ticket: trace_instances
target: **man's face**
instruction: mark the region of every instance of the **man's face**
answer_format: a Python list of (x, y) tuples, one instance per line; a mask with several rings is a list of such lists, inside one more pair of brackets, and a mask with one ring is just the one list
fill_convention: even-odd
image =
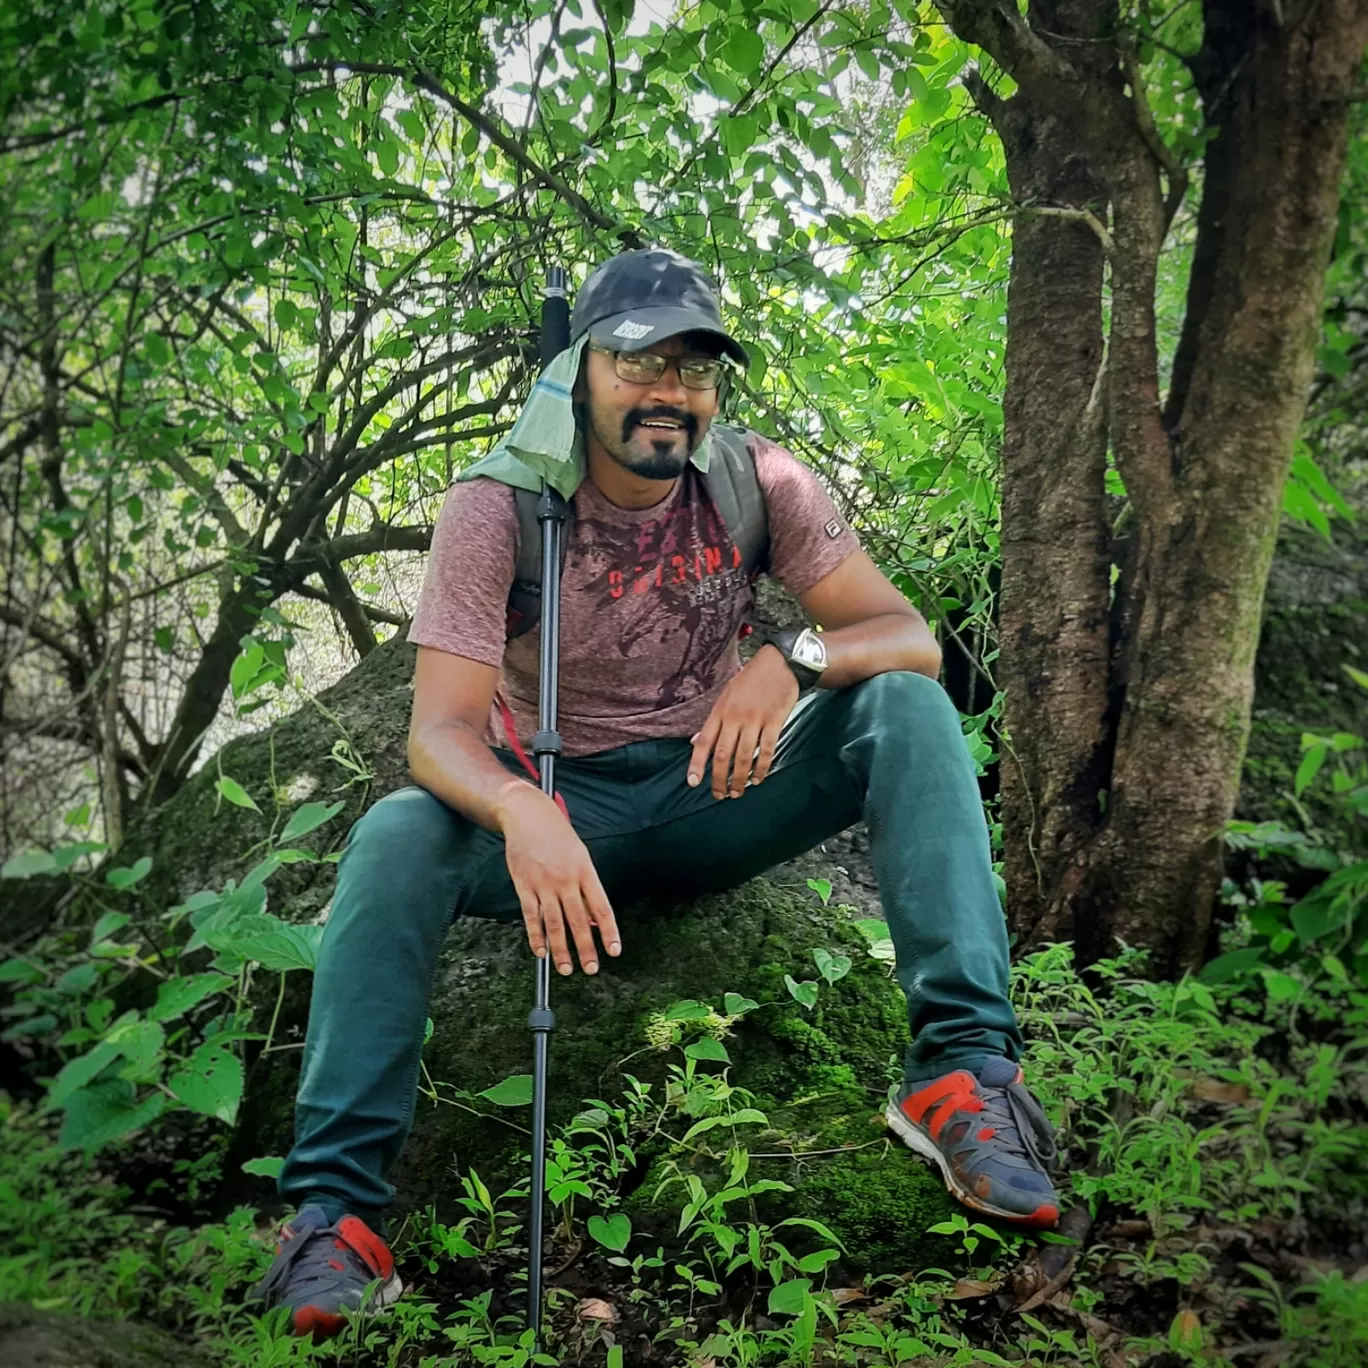
[[(689, 390), (681, 383), (676, 365), (669, 365), (657, 380), (639, 384), (618, 377), (613, 356), (586, 348), (585, 401), (589, 434), (615, 462), (644, 479), (664, 480), (678, 478), (705, 435), (719, 404), (718, 390)], [(706, 335), (686, 334), (654, 342), (647, 350), (672, 360), (713, 358), (721, 353), (715, 339)]]

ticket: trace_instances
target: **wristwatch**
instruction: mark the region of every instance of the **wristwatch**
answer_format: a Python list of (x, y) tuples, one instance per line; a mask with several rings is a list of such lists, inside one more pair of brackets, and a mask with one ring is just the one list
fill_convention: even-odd
[(767, 644), (772, 644), (779, 650), (798, 682), (801, 691), (815, 686), (828, 665), (827, 649), (820, 635), (810, 627), (800, 630), (786, 629), (775, 631), (768, 635)]

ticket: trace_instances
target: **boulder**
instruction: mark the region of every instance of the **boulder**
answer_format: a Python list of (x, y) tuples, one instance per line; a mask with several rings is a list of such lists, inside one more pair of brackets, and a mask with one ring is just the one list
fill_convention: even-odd
[(27, 1304), (0, 1303), (0, 1363), (13, 1368), (207, 1368), (211, 1361), (197, 1352), (191, 1345), (159, 1329), (128, 1322), (101, 1322), (34, 1308)]
[[(594, 979), (579, 974), (552, 984), (557, 1023), (551, 1046), (551, 1121), (568, 1121), (592, 1098), (614, 1103), (631, 1074), (664, 1098), (669, 1064), (682, 1054), (653, 1050), (645, 1038), (654, 1018), (680, 999), (701, 1001), (722, 1014), (729, 991), (759, 1004), (726, 1029), (732, 1082), (752, 1092), (771, 1124), (751, 1133), (758, 1159), (754, 1173), (794, 1184), (782, 1211), (827, 1219), (863, 1266), (913, 1266), (921, 1233), (950, 1209), (938, 1178), (900, 1146), (889, 1146), (879, 1117), (907, 1035), (904, 1001), (885, 961), (873, 958), (853, 919), (880, 915), (863, 833), (856, 831), (731, 893), (683, 906), (648, 904), (620, 909), (626, 951)], [(119, 863), (150, 854), (154, 867), (141, 886), (145, 908), (166, 908), (242, 874), (264, 851), (276, 800), (285, 812), (302, 801), (343, 801), (342, 812), (298, 843), (323, 855), (337, 850), (364, 807), (407, 781), (404, 758), (413, 662), (413, 649), (394, 639), (378, 648), (333, 688), (271, 728), (230, 742), (152, 819), (130, 834)], [(395, 1177), (401, 1212), (434, 1204), (443, 1216), (455, 1217), (463, 1172), (473, 1167), (494, 1190), (524, 1178), (527, 1107), (500, 1107), (473, 1095), (532, 1068), (527, 1020), (534, 977), (521, 927), (464, 920), (452, 929), (436, 982), (425, 1063), (442, 1101), (420, 1096), (413, 1134)], [(219, 1204), (272, 1201), (269, 1185), (241, 1173), (242, 1161), (287, 1151), (300, 1051), (286, 1048), (249, 1062), (248, 1090), (229, 1149)], [(270, 877), (268, 910), (295, 923), (325, 920), (335, 865), (287, 864)], [(650, 1166), (667, 1155), (657, 1139), (629, 1177), (638, 1220), (673, 1230), (678, 1218), (656, 1206)], [(275, 1040), (289, 1047), (303, 1040), (309, 979), (289, 974)], [(784, 980), (817, 981), (817, 948), (849, 958), (851, 971), (822, 989), (810, 1010), (793, 999)], [(262, 813), (228, 805), (215, 791), (220, 773), (241, 783)], [(262, 1021), (274, 1008), (276, 977), (263, 975), (259, 988)], [(832, 884), (825, 905), (808, 880)]]

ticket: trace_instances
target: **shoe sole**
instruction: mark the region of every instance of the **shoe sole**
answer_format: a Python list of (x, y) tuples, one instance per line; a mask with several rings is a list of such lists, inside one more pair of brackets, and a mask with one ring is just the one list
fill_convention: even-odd
[(885, 1117), (888, 1127), (911, 1149), (920, 1156), (933, 1162), (940, 1171), (947, 1188), (956, 1199), (973, 1210), (1016, 1225), (1030, 1228), (1051, 1229), (1057, 1225), (1059, 1214), (1057, 1205), (1050, 1203), (1043, 1204), (1029, 1214), (996, 1207), (964, 1188), (958, 1181), (939, 1148), (927, 1135), (909, 1121), (895, 1104), (890, 1102), (886, 1108)]
[[(327, 1311), (315, 1306), (295, 1307), (290, 1321), (294, 1332), (298, 1336), (309, 1336), (317, 1341), (337, 1336), (347, 1325), (347, 1316), (339, 1312)], [(404, 1290), (402, 1282), (397, 1274), (393, 1274), (390, 1279), (375, 1291), (367, 1301), (361, 1314), (366, 1316), (382, 1312), (398, 1300)]]

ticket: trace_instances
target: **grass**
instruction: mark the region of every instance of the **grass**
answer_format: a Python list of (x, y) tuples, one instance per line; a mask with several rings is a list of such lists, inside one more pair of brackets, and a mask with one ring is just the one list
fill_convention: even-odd
[[(343, 1340), (318, 1347), (286, 1336), (279, 1315), (256, 1315), (246, 1295), (271, 1258), (269, 1233), (254, 1211), (240, 1208), (223, 1221), (180, 1227), (141, 1217), (118, 1181), (117, 1151), (95, 1162), (56, 1149), (49, 1120), (13, 1102), (0, 1111), (0, 1298), (90, 1317), (139, 1317), (194, 1340), (221, 1364), (270, 1365), (314, 1362), (396, 1368), (543, 1362), (728, 1366), (1032, 1364), (1096, 1368), (1187, 1363), (1244, 1368), (1262, 1353), (1311, 1368), (1355, 1368), (1368, 1358), (1368, 1280), (1355, 1280), (1363, 1249), (1368, 1144), (1362, 1079), (1368, 1043), (1368, 995), (1348, 980), (1321, 975), (1293, 996), (1273, 996), (1258, 976), (1221, 985), (1148, 983), (1131, 957), (1109, 963), (1087, 984), (1074, 972), (1065, 946), (1029, 956), (1016, 970), (1014, 992), (1028, 1041), (1027, 1078), (1065, 1134), (1065, 1164), (1077, 1246), (1025, 1239), (962, 1216), (927, 1223), (934, 1268), (856, 1274), (823, 1221), (785, 1221), (786, 1194), (749, 1159), (766, 1120), (714, 1053), (719, 1012), (680, 1020), (664, 1044), (672, 1060), (665, 1088), (630, 1085), (621, 1098), (593, 1100), (553, 1141), (554, 1261), (568, 1266), (550, 1282), (548, 1356), (537, 1361), (520, 1327), (525, 1247), (518, 1193), (493, 1193), (470, 1171), (456, 1219), (418, 1212), (394, 1235), (395, 1254), (411, 1293), (385, 1317), (355, 1324)], [(650, 1149), (666, 1182), (654, 1200), (672, 1211), (670, 1239), (635, 1227), (623, 1207), (636, 1158)], [(587, 1297), (610, 1303), (613, 1322), (584, 1315)]]

